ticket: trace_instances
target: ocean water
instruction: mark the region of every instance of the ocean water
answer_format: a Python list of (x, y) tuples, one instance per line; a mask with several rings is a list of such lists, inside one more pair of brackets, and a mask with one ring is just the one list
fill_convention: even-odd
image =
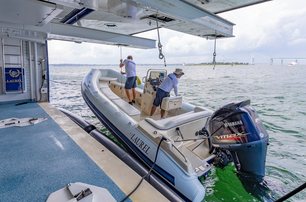
[[(184, 101), (197, 105), (204, 106), (215, 110), (227, 103), (249, 99), (263, 122), (269, 134), (269, 143), (266, 164), (265, 186), (256, 186), (252, 184), (244, 184), (237, 178), (233, 164), (224, 169), (214, 168), (208, 178), (202, 181), (208, 190), (204, 201), (274, 201), (305, 182), (306, 176), (306, 65), (287, 66), (283, 65), (256, 65), (218, 66), (214, 69), (210, 66), (178, 66), (170, 65), (166, 68), (171, 72), (177, 67), (183, 68), (185, 75), (180, 79), (179, 88), (179, 94), (183, 96)], [(120, 71), (117, 66), (61, 65), (50, 65), (51, 102), (54, 106), (66, 109), (84, 118), (105, 131), (103, 127), (87, 106), (81, 95), (81, 81), (91, 68), (109, 68)], [(146, 75), (147, 70), (151, 68), (163, 68), (162, 66), (152, 65), (138, 65), (137, 74), (142, 77)], [(304, 190), (287, 201), (306, 201), (306, 190)]]

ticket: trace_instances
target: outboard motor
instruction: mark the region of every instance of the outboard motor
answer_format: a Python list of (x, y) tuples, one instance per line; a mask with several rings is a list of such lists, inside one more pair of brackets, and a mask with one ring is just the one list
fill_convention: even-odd
[[(209, 129), (210, 139), (212, 147), (216, 148), (217, 153), (216, 154), (217, 158), (222, 159), (226, 162), (230, 159), (234, 161), (235, 166), (239, 174), (245, 177), (251, 177), (257, 181), (262, 181), (265, 174), (265, 164), (268, 141), (268, 135), (262, 123), (254, 109), (250, 105), (250, 100), (237, 103), (231, 103), (222, 107), (213, 113), (208, 123)], [(225, 157), (225, 160), (221, 157)]]

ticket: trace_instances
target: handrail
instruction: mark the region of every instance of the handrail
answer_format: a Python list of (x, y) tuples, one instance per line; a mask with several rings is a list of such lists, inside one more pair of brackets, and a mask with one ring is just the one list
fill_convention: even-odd
[(150, 72), (153, 71), (164, 71), (166, 74), (167, 76), (167, 70), (165, 69), (148, 69), (147, 72), (145, 79), (146, 77), (146, 82)]
[(186, 157), (185, 156), (175, 145), (171, 143), (172, 147), (174, 147), (178, 152), (178, 153), (182, 155), (186, 163), (188, 162)]

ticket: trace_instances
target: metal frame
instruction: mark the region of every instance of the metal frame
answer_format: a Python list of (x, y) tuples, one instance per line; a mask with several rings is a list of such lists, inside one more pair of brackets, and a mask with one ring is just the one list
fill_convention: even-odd
[(1, 43), (2, 55), (1, 53), (2, 61), (2, 65), (1, 70), (2, 76), (1, 80), (2, 78), (2, 85), (1, 94), (5, 94), (4, 88), (5, 82), (4, 67), (4, 49), (3, 42), (4, 44), (3, 39), (2, 37), (1, 39)]
[[(136, 48), (148, 49), (156, 47), (155, 40), (149, 39), (133, 36), (116, 33), (94, 29), (92, 29), (66, 24), (50, 23), (42, 27), (30, 25), (25, 25), (11, 24), (0, 22), (0, 26), (5, 32), (6, 36), (13, 38), (17, 38), (22, 40), (26, 40), (44, 44), (46, 39), (53, 39), (70, 41), (79, 42), (84, 42), (99, 43), (111, 45), (119, 45), (128, 46)], [(27, 30), (27, 34), (23, 33)]]
[(26, 81), (26, 71), (24, 67), (24, 63), (23, 48), (23, 42), (21, 39), (17, 39), (19, 43), (19, 45), (17, 46), (19, 50), (19, 54), (17, 56), (17, 54), (14, 56), (19, 57), (19, 63), (13, 64), (11, 66), (19, 67), (22, 68), (22, 87), (21, 91), (11, 92), (7, 92), (6, 88), (5, 75), (5, 71), (4, 71), (7, 66), (8, 62), (7, 64), (5, 60), (5, 55), (8, 55), (6, 54), (5, 53), (5, 46), (12, 47), (14, 47), (14, 45), (6, 45), (5, 40), (4, 38), (1, 38), (2, 54), (2, 60), (3, 68), (2, 66), (3, 80), (3, 89), (2, 89), (4, 94), (11, 94), (22, 93), (27, 92)]

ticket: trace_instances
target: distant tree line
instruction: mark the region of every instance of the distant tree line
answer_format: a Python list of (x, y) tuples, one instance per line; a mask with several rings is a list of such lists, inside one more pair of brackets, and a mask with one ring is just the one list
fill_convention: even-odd
[[(216, 65), (249, 65), (249, 63), (245, 62), (246, 63), (242, 62), (216, 62)], [(211, 62), (207, 62), (205, 63), (191, 64), (194, 65), (213, 65), (215, 64)]]

